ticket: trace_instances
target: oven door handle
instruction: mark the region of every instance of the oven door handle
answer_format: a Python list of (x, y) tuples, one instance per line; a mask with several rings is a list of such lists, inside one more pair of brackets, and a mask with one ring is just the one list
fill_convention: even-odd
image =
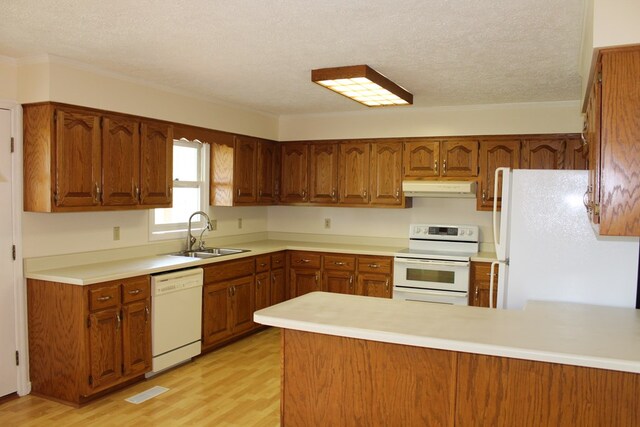
[(442, 292), (431, 290), (420, 290), (419, 292), (415, 292), (403, 289), (402, 290), (403, 292), (408, 293), (414, 293), (417, 295), (429, 295), (442, 297), (459, 298), (467, 298), (468, 296), (467, 292), (461, 293), (456, 292), (455, 294), (450, 292), (445, 292), (447, 291)]
[(416, 260), (404, 258), (397, 258), (394, 260), (398, 263), (403, 264), (432, 265), (435, 265), (457, 267), (468, 267), (470, 264), (470, 262), (459, 261), (445, 261), (423, 260)]

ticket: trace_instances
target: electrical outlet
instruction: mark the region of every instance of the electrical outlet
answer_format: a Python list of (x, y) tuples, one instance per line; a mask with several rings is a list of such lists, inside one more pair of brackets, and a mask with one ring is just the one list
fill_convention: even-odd
[(116, 241), (120, 240), (120, 226), (117, 226), (113, 227), (113, 240)]
[(238, 229), (242, 229), (242, 224), (243, 226), (242, 221), (243, 223), (242, 219), (243, 218), (238, 218)]
[(211, 231), (213, 231), (217, 230), (217, 220), (215, 219), (213, 219), (210, 221), (211, 225)]
[(330, 229), (331, 227), (331, 219), (329, 218), (325, 218), (324, 221), (324, 228), (326, 229)]

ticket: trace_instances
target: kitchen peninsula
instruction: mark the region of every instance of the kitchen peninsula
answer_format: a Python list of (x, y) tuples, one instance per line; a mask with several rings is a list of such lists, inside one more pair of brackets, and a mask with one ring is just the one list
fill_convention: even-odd
[(389, 425), (639, 425), (640, 416), (640, 311), (631, 309), (548, 302), (530, 302), (524, 311), (495, 310), (359, 297), (316, 292), (256, 312), (254, 318), (257, 323), (283, 328), (282, 349), (282, 425), (337, 425), (342, 424)]

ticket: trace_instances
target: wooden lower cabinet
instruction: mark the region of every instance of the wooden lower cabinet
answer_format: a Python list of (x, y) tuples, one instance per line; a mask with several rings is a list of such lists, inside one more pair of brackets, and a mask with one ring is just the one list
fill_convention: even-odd
[(132, 278), (86, 286), (73, 285), (29, 279), (27, 283), (30, 377), (33, 393), (75, 405), (84, 403), (99, 393), (139, 377), (151, 369), (150, 276), (140, 276)]
[[(489, 307), (490, 284), (491, 272), (491, 262), (472, 262), (470, 272), (469, 299), (469, 306)], [(492, 294), (493, 302), (492, 307), (495, 308), (497, 304), (498, 284), (498, 270), (496, 266), (494, 273), (495, 274), (494, 283), (493, 296)]]
[(393, 285), (392, 280), (392, 257), (387, 257), (359, 256), (357, 263), (357, 284), (356, 293), (360, 295), (387, 298), (391, 298)]
[(339, 254), (327, 254), (323, 256), (323, 287), (325, 291), (348, 294), (355, 294), (355, 282), (356, 256), (352, 256)]
[(640, 426), (640, 374), (442, 350), (364, 340), (285, 329), (282, 342), (282, 384), (281, 423), (287, 426), (326, 425), (436, 426)]
[(322, 269), (322, 258), (320, 253), (300, 251), (291, 251), (289, 254), (289, 262), (290, 268), (289, 272), (290, 282), (290, 293), (292, 297), (297, 297), (315, 291), (319, 291), (323, 290), (321, 281)]
[(255, 285), (254, 281), (255, 263), (254, 257), (250, 257), (211, 265), (204, 267), (203, 308), (202, 331), (202, 350), (207, 350), (250, 330), (254, 327), (253, 316), (255, 305)]

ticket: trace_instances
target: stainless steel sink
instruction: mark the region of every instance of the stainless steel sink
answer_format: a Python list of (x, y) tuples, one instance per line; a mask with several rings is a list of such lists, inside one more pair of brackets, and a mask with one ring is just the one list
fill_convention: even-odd
[(195, 250), (178, 252), (169, 254), (169, 255), (174, 256), (179, 256), (204, 259), (212, 258), (240, 253), (244, 252), (248, 252), (250, 250), (231, 248), (204, 248)]

